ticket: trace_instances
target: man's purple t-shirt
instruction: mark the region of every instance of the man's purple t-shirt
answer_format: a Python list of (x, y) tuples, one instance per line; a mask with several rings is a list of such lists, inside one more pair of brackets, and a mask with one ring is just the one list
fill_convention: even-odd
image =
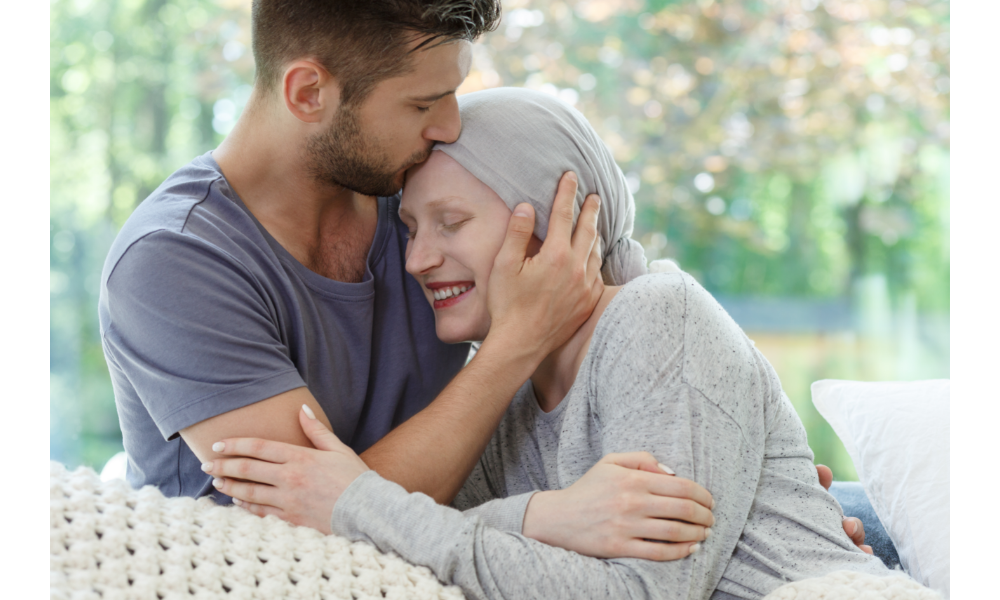
[(466, 361), (468, 344), (448, 345), (436, 339), (433, 313), (417, 282), (405, 270), (406, 227), (397, 219), (398, 197), (378, 199), (378, 223), (362, 283), (338, 283), (305, 268), (269, 235), (231, 188), (209, 152), (174, 173), (134, 211), (114, 241), (104, 267), (99, 307), (102, 341), (113, 384), (128, 460), (127, 478), (132, 486), (155, 485), (167, 495), (199, 496), (211, 493), (221, 502), (230, 501), (211, 487), (211, 478), (200, 470), (200, 462), (177, 432), (209, 418), (302, 386), (307, 386), (325, 412), (339, 438), (360, 453), (432, 401)]

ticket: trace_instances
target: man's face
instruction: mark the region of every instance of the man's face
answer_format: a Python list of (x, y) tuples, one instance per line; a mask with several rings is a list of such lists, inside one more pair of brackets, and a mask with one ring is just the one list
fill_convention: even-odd
[(427, 159), (435, 142), (454, 142), (459, 136), (461, 125), (455, 91), (467, 75), (471, 61), (471, 43), (457, 40), (411, 54), (413, 69), (407, 74), (380, 82), (358, 107), (340, 107), (325, 131), (310, 137), (307, 147), (311, 173), (318, 180), (370, 196), (386, 196), (394, 194), (401, 188), (405, 172), (408, 168)]

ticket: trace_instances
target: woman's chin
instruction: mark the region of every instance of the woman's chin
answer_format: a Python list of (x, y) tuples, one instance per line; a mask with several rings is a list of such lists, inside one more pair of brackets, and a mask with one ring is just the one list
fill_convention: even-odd
[(449, 328), (445, 329), (439, 327), (436, 332), (438, 339), (447, 344), (456, 344), (470, 342), (481, 342), (485, 336), (481, 333), (477, 332), (470, 328), (456, 329)]
[(476, 341), (481, 341), (477, 340), (470, 339), (470, 336), (454, 335), (443, 335), (439, 334), (438, 336), (441, 341), (447, 344), (456, 344), (469, 342)]

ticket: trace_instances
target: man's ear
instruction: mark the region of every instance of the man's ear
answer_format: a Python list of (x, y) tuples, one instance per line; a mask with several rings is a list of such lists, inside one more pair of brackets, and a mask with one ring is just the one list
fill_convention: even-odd
[(282, 83), (282, 94), (285, 107), (298, 119), (306, 123), (320, 123), (328, 113), (338, 111), (340, 100), (340, 87), (332, 75), (323, 67), (313, 60), (297, 60), (286, 67)]

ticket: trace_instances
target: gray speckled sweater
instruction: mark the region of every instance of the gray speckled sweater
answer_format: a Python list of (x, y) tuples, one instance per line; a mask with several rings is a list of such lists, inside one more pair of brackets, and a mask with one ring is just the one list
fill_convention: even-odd
[[(437, 505), (428, 496), (410, 493), (370, 471), (351, 484), (334, 507), (332, 530), (355, 540), (365, 540), (433, 570), (442, 580), (457, 584), (472, 598), (760, 598), (783, 583), (842, 569), (889, 574), (879, 560), (856, 549), (842, 529), (842, 513), (836, 501), (819, 485), (805, 431), (770, 365), (714, 299), (686, 273), (641, 276), (621, 289), (600, 319), (574, 385), (555, 411), (541, 412), (529, 381), (520, 389), (480, 461), (454, 503), (459, 509)], [(716, 501), (714, 531), (698, 553), (678, 561), (656, 562), (637, 559), (597, 560), (520, 536), (525, 506), (534, 491), (566, 488), (577, 480), (607, 453), (647, 450), (682, 477), (693, 479), (709, 490)]]

